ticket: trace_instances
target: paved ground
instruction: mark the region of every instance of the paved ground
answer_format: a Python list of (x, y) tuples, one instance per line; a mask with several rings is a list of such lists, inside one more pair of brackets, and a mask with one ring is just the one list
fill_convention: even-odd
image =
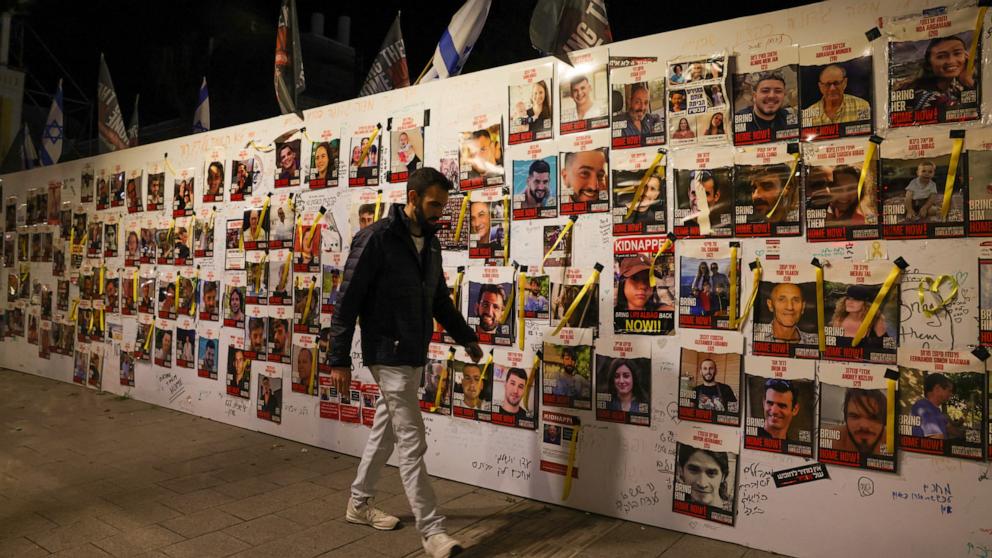
[[(407, 527), (386, 534), (346, 523), (342, 518), (357, 459), (115, 396), (4, 369), (0, 373), (0, 548), (0, 556), (126, 556), (171, 557), (250, 556), (399, 557), (423, 555), (395, 467), (386, 469), (379, 506), (402, 517)], [(742, 547), (527, 500), (438, 478), (434, 483), (452, 534), (472, 546), (463, 556), (578, 557), (622, 557), (769, 558), (771, 554)]]

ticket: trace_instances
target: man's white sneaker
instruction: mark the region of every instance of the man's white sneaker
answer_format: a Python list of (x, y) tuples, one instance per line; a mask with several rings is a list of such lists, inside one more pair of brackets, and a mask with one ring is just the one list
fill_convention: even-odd
[(370, 501), (365, 503), (357, 504), (353, 498), (349, 498), (346, 514), (346, 521), (357, 524), (368, 525), (378, 530), (382, 530), (386, 531), (395, 529), (400, 520), (396, 517), (389, 514), (373, 506)]
[(461, 552), (463, 548), (459, 542), (445, 533), (439, 533), (421, 540), (427, 555), (433, 558), (448, 558)]

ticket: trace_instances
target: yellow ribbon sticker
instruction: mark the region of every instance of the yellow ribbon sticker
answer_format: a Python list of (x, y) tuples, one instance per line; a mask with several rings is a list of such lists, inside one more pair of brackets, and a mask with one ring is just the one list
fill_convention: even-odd
[(454, 241), (457, 245), (460, 241), (461, 233), (463, 226), (464, 220), (471, 198), (471, 191), (469, 191), (463, 197), (455, 230)]
[(593, 271), (569, 307), (560, 321), (551, 334), (553, 336), (557, 335), (566, 324), (585, 296), (591, 290), (592, 286), (598, 283), (599, 277), (603, 267), (601, 263), (596, 263)]
[(665, 154), (664, 150), (659, 150), (651, 164), (642, 176), (635, 188), (634, 194), (626, 213), (625, 220), (631, 217), (639, 204), (643, 195), (645, 187), (650, 178), (655, 175), (655, 171), (660, 165), (661, 169), (661, 175), (664, 176), (665, 172), (665, 166), (660, 164)]
[(659, 257), (665, 252), (673, 248), (673, 245), (676, 237), (673, 233), (669, 233), (664, 243), (663, 243), (652, 257), (651, 262), (651, 267), (649, 275), (649, 284), (651, 288), (656, 288), (656, 277), (655, 275), (656, 263)]
[(737, 256), (738, 250), (737, 243), (731, 243), (730, 250), (730, 268), (729, 273), (730, 291), (729, 310), (728, 314), (729, 320), (729, 329), (736, 329), (737, 324), (738, 297), (738, 261)]
[(955, 181), (957, 176), (957, 170), (964, 144), (964, 134), (960, 133), (958, 138), (952, 131), (952, 139), (953, 145), (946, 179), (944, 187), (941, 209), (941, 219), (946, 220), (951, 204)]
[(785, 197), (788, 193), (789, 188), (792, 183), (796, 173), (796, 169), (799, 162), (800, 154), (798, 151), (792, 154), (793, 160), (790, 169), (789, 176), (778, 197), (775, 203), (766, 215), (766, 219), (771, 219), (774, 214)]
[(891, 288), (900, 277), (902, 272), (908, 265), (903, 258), (899, 257), (895, 262), (890, 272), (867, 312), (851, 343), (851, 347), (857, 347), (867, 334), (879, 310)]
[[(926, 277), (918, 284), (918, 296), (921, 310), (928, 319), (955, 300), (958, 294), (959, 286), (958, 282), (955, 277), (946, 274), (938, 276), (936, 279), (930, 277)], [(940, 291), (940, 287), (944, 282), (948, 282), (952, 286), (949, 293), (945, 298)], [(925, 295), (928, 290), (938, 301), (936, 304), (931, 305), (926, 303)]]
[(737, 329), (741, 330), (755, 302), (762, 276), (763, 270), (759, 260), (755, 259), (751, 265), (753, 272), (752, 290), (737, 322)]
[(566, 224), (559, 234), (555, 241), (550, 248), (545, 254), (542, 260), (540, 268), (540, 273), (543, 273), (545, 264), (550, 255), (556, 250), (559, 245), (568, 234), (578, 218), (575, 215), (571, 216)]

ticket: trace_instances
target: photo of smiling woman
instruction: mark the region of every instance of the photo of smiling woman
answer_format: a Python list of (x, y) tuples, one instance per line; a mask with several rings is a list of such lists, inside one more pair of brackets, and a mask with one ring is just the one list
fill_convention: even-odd
[(651, 394), (651, 359), (639, 355), (650, 354), (650, 345), (643, 337), (632, 342), (629, 338), (611, 338), (603, 337), (596, 341), (596, 388), (595, 403), (597, 420), (645, 426), (650, 426)]

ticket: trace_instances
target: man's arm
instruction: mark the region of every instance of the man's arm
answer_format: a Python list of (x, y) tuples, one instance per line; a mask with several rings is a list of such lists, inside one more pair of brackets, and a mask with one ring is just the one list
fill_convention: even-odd
[(458, 344), (465, 346), (478, 341), (477, 337), (474, 331), (466, 322), (464, 318), (451, 301), (445, 279), (441, 273), (434, 295), (433, 316), (455, 340)]
[(335, 367), (350, 367), (352, 363), (350, 355), (356, 322), (360, 310), (379, 267), (377, 247), (372, 239), (372, 230), (366, 229), (358, 233), (353, 240), (350, 252), (348, 256), (339, 290), (338, 302), (332, 319), (330, 331), (330, 366)]

